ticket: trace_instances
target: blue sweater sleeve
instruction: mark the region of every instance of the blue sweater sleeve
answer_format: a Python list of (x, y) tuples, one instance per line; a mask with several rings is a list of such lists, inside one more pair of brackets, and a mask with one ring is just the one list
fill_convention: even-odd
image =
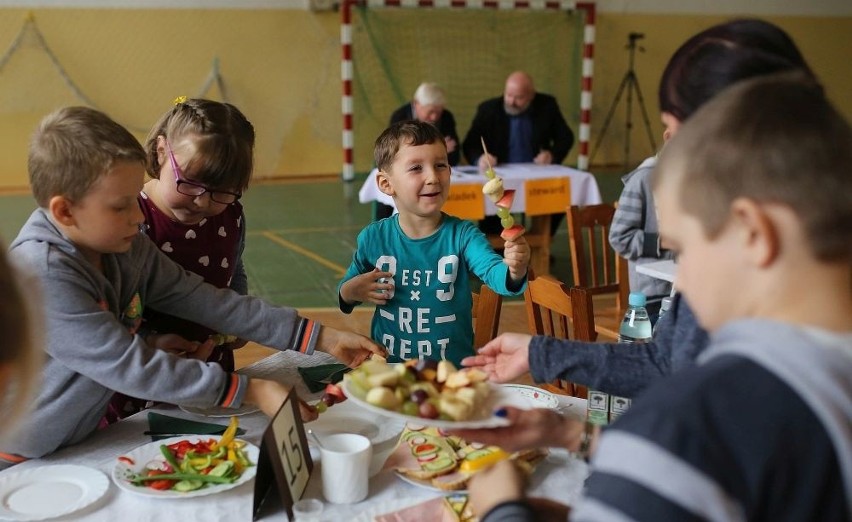
[(708, 345), (708, 335), (698, 324), (690, 308), (680, 295), (676, 295), (669, 311), (659, 320), (653, 342), (642, 344), (608, 343), (590, 343), (557, 339), (543, 336), (535, 336), (530, 344), (529, 361), (532, 376), (538, 382), (547, 382), (558, 378), (571, 381), (601, 391), (625, 397), (632, 397), (638, 394), (656, 379), (695, 364), (695, 359)]

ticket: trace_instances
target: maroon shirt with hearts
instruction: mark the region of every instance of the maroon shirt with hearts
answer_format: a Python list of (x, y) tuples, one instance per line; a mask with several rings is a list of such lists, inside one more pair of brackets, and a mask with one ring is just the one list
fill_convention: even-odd
[[(221, 288), (230, 287), (241, 246), (244, 221), (243, 206), (238, 202), (227, 206), (222, 213), (205, 219), (194, 225), (186, 225), (176, 221), (162, 212), (143, 191), (138, 198), (148, 229), (147, 234), (160, 250), (186, 269), (201, 276), (209, 283)], [(203, 342), (212, 334), (221, 333), (189, 321), (157, 312), (146, 307), (144, 314), (146, 328), (161, 333), (176, 333), (190, 340)], [(219, 362), (229, 371), (233, 371), (233, 354), (231, 350), (222, 350), (217, 349), (209, 360)]]

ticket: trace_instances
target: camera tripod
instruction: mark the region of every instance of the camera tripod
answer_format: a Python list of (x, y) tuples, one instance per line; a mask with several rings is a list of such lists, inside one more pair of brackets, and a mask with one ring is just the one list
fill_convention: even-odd
[(590, 163), (599, 148), (622, 96), (626, 89), (626, 114), (624, 148), (624, 166), (628, 169), (630, 158), (630, 144), (632, 128), (632, 114), (633, 94), (635, 93), (640, 107), (646, 130), (652, 149), (656, 152), (656, 146), (645, 105), (644, 100), (634, 68), (635, 51), (637, 47), (641, 53), (645, 49), (635, 43), (646, 36), (641, 33), (631, 32), (628, 36), (628, 43), (626, 47), (629, 51), (628, 69), (623, 78), (617, 91), (616, 95), (604, 121), (602, 128), (595, 145), (595, 149), (590, 158)]

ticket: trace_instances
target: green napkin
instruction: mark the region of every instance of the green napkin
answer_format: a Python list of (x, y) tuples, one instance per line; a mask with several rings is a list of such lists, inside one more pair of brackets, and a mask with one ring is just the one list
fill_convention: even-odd
[[(149, 433), (154, 441), (177, 436), (186, 435), (222, 435), (228, 426), (226, 425), (194, 421), (160, 414), (155, 412), (148, 412)], [(245, 433), (244, 429), (238, 427), (237, 435), (241, 435)]]
[(327, 384), (341, 381), (345, 373), (351, 370), (347, 365), (337, 363), (306, 367), (299, 367), (298, 370), (309, 390), (313, 393), (315, 393), (323, 390)]

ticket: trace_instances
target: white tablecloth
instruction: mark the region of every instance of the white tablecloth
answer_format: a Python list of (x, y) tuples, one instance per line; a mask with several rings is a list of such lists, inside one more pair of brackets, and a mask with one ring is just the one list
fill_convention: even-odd
[(636, 270), (638, 273), (653, 277), (673, 283), (674, 283), (677, 270), (677, 264), (672, 260), (668, 259), (649, 263), (637, 265)]
[[(526, 206), (524, 184), (525, 180), (540, 179), (549, 179), (566, 177), (570, 179), (572, 205), (589, 205), (600, 204), (602, 200), (596, 180), (592, 174), (562, 165), (540, 165), (522, 163), (524, 164), (503, 164), (494, 168), (497, 175), (503, 178), (504, 188), (517, 190), (512, 208), (512, 212), (525, 212)], [(359, 202), (364, 203), (376, 201), (393, 206), (393, 199), (379, 190), (376, 181), (377, 170), (373, 169), (359, 191)], [(453, 167), (451, 181), (452, 185), (473, 184), (482, 186), (488, 179), (474, 167)], [(485, 215), (494, 215), (497, 211), (496, 206), (486, 198)]]
[[(118, 488), (110, 478), (110, 486), (104, 497), (85, 509), (57, 519), (62, 521), (111, 522), (117, 520), (248, 521), (252, 519), (253, 481), (224, 492), (207, 496), (182, 499), (162, 499), (137, 495)], [(0, 477), (30, 468), (54, 464), (76, 464), (98, 469), (110, 476), (118, 456), (152, 440), (142, 433), (148, 429), (147, 412), (143, 411), (96, 433), (84, 442), (64, 449), (48, 457), (24, 462), (0, 473)], [(322, 521), (371, 520), (374, 515), (441, 495), (437, 492), (403, 482), (391, 471), (383, 471), (371, 479), (368, 499), (357, 504), (335, 505), (326, 502)], [(556, 450), (541, 463), (531, 480), (531, 494), (572, 503), (578, 495), (587, 472), (586, 464), (561, 450)], [(309, 394), (296, 369), (296, 365), (311, 366), (336, 361), (325, 354), (305, 356), (292, 352), (279, 352), (241, 371), (252, 376), (268, 378), (296, 385), (302, 398), (315, 399), (321, 394)], [(269, 419), (260, 412), (240, 417), (240, 426), (247, 431), (241, 438), (258, 445)], [(227, 419), (212, 419), (186, 413), (174, 406), (166, 405), (152, 410), (168, 415), (190, 419), (227, 424)], [(317, 461), (304, 496), (322, 499), (319, 462)], [(585, 415), (585, 400), (565, 397), (560, 407), (568, 414)], [(279, 506), (278, 512), (265, 515), (261, 520), (287, 520)]]

